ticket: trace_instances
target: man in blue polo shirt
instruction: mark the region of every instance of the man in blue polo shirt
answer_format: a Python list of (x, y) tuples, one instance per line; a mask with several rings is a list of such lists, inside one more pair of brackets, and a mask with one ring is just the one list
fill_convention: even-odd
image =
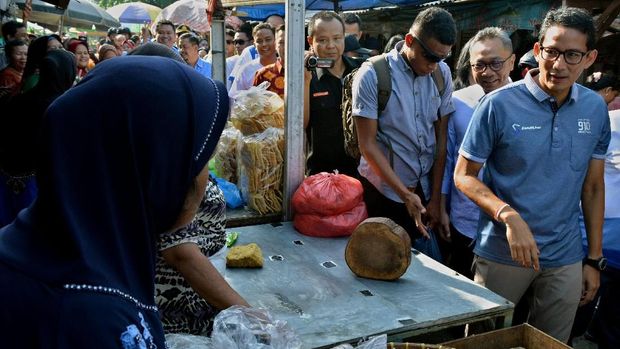
[(204, 60), (199, 57), (198, 47), (200, 40), (195, 34), (191, 33), (185, 33), (180, 36), (179, 40), (180, 54), (187, 64), (193, 68), (202, 75), (210, 79), (212, 75), (212, 64)]
[[(604, 206), (604, 160), (610, 137), (610, 128), (605, 102), (597, 94), (575, 83), (580, 74), (596, 60), (594, 24), (589, 13), (575, 8), (564, 8), (548, 12), (542, 24), (539, 41), (533, 45), (540, 70), (530, 70), (523, 80), (490, 93), (479, 103), (463, 141), (455, 171), (455, 186), (482, 208), (475, 249), (476, 259), (475, 280), (516, 304), (530, 287), (528, 322), (559, 340), (567, 341), (578, 304), (592, 301), (599, 286), (600, 270), (593, 266), (602, 260), (601, 234)], [(588, 262), (582, 265), (583, 255), (579, 225), (580, 203), (585, 217), (588, 240)], [(484, 163), (483, 182), (476, 177)]]

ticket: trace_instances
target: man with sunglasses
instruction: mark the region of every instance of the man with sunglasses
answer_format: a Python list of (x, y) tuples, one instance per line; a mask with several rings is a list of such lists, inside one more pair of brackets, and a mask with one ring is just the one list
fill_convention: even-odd
[(236, 53), (236, 58), (234, 60), (234, 64), (230, 72), (227, 71), (227, 88), (229, 91), (239, 70), (245, 65), (258, 57), (258, 52), (254, 44), (254, 39), (252, 35), (253, 27), (249, 22), (244, 22), (235, 33), (233, 39), (233, 43)]
[(461, 274), (473, 279), (471, 268), (474, 256), (472, 243), (476, 236), (479, 216), (479, 209), (477, 205), (455, 188), (453, 179), (455, 162), (458, 158), (458, 150), (461, 144), (475, 108), (484, 95), (504, 86), (511, 82), (509, 75), (513, 68), (515, 60), (511, 39), (505, 31), (497, 27), (488, 27), (479, 31), (469, 42), (467, 54), (470, 74), (475, 84), (453, 92), (453, 101), (455, 109), (448, 122), (448, 132), (447, 155), (445, 170), (443, 178), (441, 208), (444, 225), (449, 225), (449, 240), (448, 251), (450, 255), (448, 266)]
[[(530, 70), (523, 80), (488, 94), (478, 105), (463, 141), (455, 171), (455, 185), (480, 207), (481, 211), (475, 249), (475, 281), (515, 303), (527, 294), (525, 300), (529, 307), (529, 323), (561, 341), (568, 340), (577, 307), (592, 300), (599, 286), (600, 274), (606, 264), (601, 245), (604, 203), (604, 160), (610, 139), (610, 125), (605, 103), (598, 94), (575, 83), (581, 73), (594, 63), (598, 52), (594, 49), (595, 29), (591, 16), (584, 9), (562, 8), (547, 13), (533, 49), (540, 68)], [(588, 244), (585, 260), (579, 224), (580, 203), (585, 222)], [(482, 182), (476, 177), (484, 163), (485, 168)]]
[[(391, 95), (382, 114), (378, 115), (378, 83), (377, 74), (370, 63), (364, 63), (355, 76), (352, 87), (352, 111), (355, 119), (361, 156), (359, 171), (364, 188), (364, 199), (371, 217), (388, 217), (403, 227), (414, 240), (421, 236), (430, 237), (425, 225), (426, 219), (434, 228), (440, 225), (440, 191), (445, 161), (445, 129), (448, 115), (454, 111), (451, 99), (452, 91), (451, 74), (448, 65), (442, 61), (449, 56), (456, 39), (456, 25), (450, 13), (440, 8), (432, 7), (419, 13), (404, 40), (398, 43), (394, 49), (385, 55), (391, 74)], [(445, 83), (442, 95), (437, 82), (430, 74), (438, 68)]]
[(233, 42), (237, 55), (242, 55), (241, 54), (245, 48), (253, 45), (252, 26), (248, 23), (244, 23), (234, 34)]

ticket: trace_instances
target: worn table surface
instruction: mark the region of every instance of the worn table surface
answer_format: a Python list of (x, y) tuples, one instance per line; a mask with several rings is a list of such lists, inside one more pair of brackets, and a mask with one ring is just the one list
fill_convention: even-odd
[(343, 342), (354, 342), (363, 337), (386, 332), (393, 340), (468, 322), (472, 320), (505, 316), (510, 317), (514, 306), (506, 300), (415, 250), (409, 270), (398, 280), (393, 282), (371, 280), (357, 277), (350, 271), (343, 257), (348, 238), (311, 238), (298, 233), (289, 222), (229, 229), (239, 232), (237, 245), (256, 242), (263, 250), (264, 264), (263, 269), (226, 269), (225, 264), (225, 251), (213, 257), (213, 263), (231, 285), (253, 306), (265, 308), (277, 319), (286, 320), (300, 337), (306, 348), (330, 347)]

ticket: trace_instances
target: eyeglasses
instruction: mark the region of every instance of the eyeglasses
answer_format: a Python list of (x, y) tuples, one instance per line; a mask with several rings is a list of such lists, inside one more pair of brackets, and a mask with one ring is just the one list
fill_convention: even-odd
[(570, 65), (575, 65), (581, 63), (583, 57), (591, 51), (583, 52), (576, 50), (570, 50), (562, 51), (552, 48), (544, 47), (540, 45), (541, 51), (540, 53), (542, 58), (549, 61), (556, 61), (560, 56), (564, 56), (565, 62)]
[(423, 41), (414, 36), (413, 38), (418, 42), (418, 44), (422, 47), (423, 51), (422, 55), (430, 62), (433, 63), (437, 63), (451, 56), (451, 52), (450, 52), (445, 56), (441, 56), (437, 55), (430, 50), (423, 42)]
[(229, 44), (233, 44), (233, 40), (226, 40), (226, 44), (231, 45)]
[(476, 72), (480, 73), (484, 72), (487, 68), (487, 67), (496, 72), (500, 71), (502, 69), (505, 62), (512, 57), (512, 55), (507, 58), (503, 60), (497, 60), (490, 63), (478, 62), (474, 63), (476, 64), (471, 64), (472, 69)]
[(244, 45), (246, 42), (246, 40), (241, 39), (237, 39), (232, 42), (236, 45)]

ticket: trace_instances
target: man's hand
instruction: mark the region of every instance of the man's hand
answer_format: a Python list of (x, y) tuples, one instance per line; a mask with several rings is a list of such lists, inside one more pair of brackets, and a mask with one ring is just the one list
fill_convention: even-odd
[(426, 210), (422, 204), (419, 196), (412, 192), (409, 192), (405, 197), (404, 202), (406, 206), (408, 212), (410, 216), (414, 219), (416, 227), (425, 238), (430, 239), (430, 236), (427, 231), (422, 221), (422, 215), (426, 213)]
[(503, 211), (500, 216), (500, 220), (506, 224), (506, 234), (510, 249), (512, 259), (524, 267), (528, 268), (533, 267), (536, 271), (540, 270), (538, 257), (540, 253), (529, 227), (519, 214), (511, 208), (510, 208)]
[(600, 285), (600, 271), (593, 267), (588, 265), (583, 265), (582, 291), (581, 299), (579, 305), (581, 306), (586, 304), (592, 301), (596, 295)]
[(450, 221), (449, 215), (446, 211), (445, 206), (441, 205), (441, 211), (440, 224), (437, 230), (439, 234), (439, 235), (444, 241), (451, 242)]
[(441, 223), (442, 221), (441, 213), (440, 200), (433, 197), (428, 203), (426, 207), (426, 212), (425, 217), (427, 225), (432, 229), (437, 232), (441, 233), (442, 227)]
[(305, 51), (304, 56), (304, 61), (303, 59), (304, 65), (304, 81), (307, 83), (309, 83), (312, 78), (312, 71), (306, 68), (305, 67), (306, 63), (310, 57), (316, 56), (312, 50), (309, 51)]
[(26, 22), (30, 19), (32, 11), (32, 0), (26, 0), (24, 6), (22, 19)]

